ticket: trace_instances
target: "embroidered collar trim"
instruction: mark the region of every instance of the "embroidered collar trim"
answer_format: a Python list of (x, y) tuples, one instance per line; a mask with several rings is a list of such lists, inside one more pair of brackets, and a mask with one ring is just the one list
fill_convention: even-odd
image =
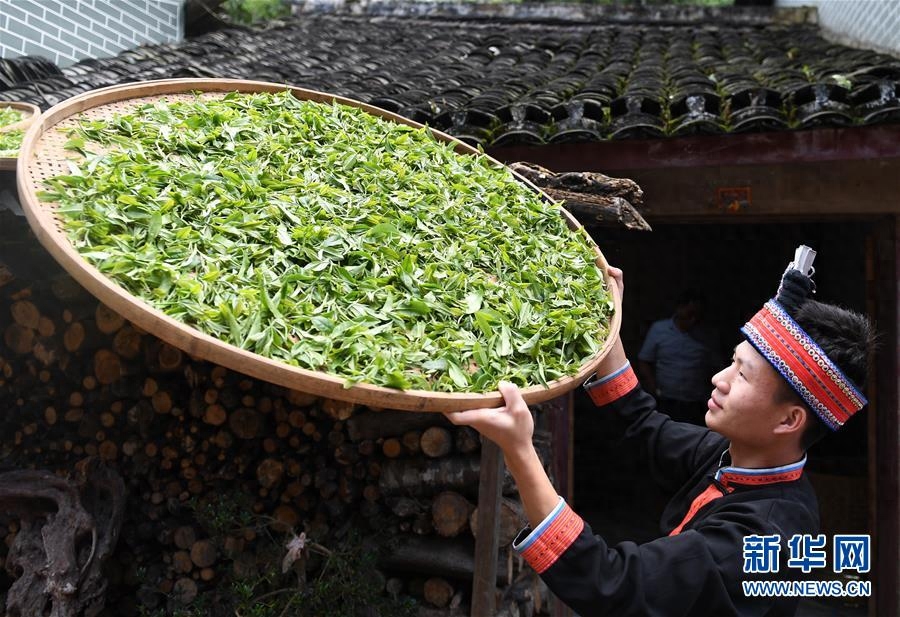
[(787, 465), (770, 468), (753, 469), (730, 466), (720, 467), (715, 474), (716, 481), (727, 487), (731, 484), (757, 486), (792, 481), (800, 478), (807, 459), (805, 455), (800, 461)]

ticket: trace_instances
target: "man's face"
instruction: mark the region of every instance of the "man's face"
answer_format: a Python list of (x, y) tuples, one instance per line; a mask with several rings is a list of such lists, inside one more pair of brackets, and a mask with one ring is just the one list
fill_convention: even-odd
[(733, 442), (762, 448), (770, 443), (773, 430), (781, 420), (776, 395), (782, 379), (775, 369), (745, 340), (736, 347), (731, 365), (723, 369), (713, 377), (712, 382), (715, 387), (709, 401), (705, 421), (709, 428), (721, 434)]

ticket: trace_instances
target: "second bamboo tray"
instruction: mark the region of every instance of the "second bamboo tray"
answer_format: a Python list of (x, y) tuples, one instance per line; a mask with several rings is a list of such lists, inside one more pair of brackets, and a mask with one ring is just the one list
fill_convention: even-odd
[[(44, 180), (67, 172), (66, 161), (73, 155), (62, 148), (66, 138), (62, 129), (71, 128), (80, 120), (110, 117), (117, 113), (126, 113), (137, 106), (164, 97), (168, 100), (193, 98), (198, 91), (205, 96), (221, 96), (229, 92), (281, 92), (287, 90), (300, 99), (353, 106), (390, 121), (418, 127), (422, 125), (386, 111), (350, 99), (280, 84), (239, 80), (211, 80), (173, 79), (110, 87), (77, 96), (50, 109), (33, 124), (23, 140), (17, 176), (18, 190), (23, 209), (39, 241), (74, 278), (102, 302), (144, 330), (193, 356), (278, 385), (324, 397), (377, 407), (413, 411), (453, 411), (503, 405), (498, 393), (452, 393), (417, 390), (402, 390), (362, 383), (345, 388), (345, 379), (337, 375), (300, 368), (247, 351), (203, 333), (166, 315), (128, 292), (106, 277), (79, 255), (65, 234), (52, 206), (41, 202), (37, 196)], [(601, 252), (595, 248), (598, 266), (603, 270), (613, 295), (615, 312), (611, 320), (608, 337), (600, 351), (589, 359), (574, 376), (554, 380), (546, 387), (539, 385), (521, 389), (526, 402), (537, 403), (555, 398), (577, 387), (594, 371), (617, 337), (621, 321), (621, 300), (615, 283), (606, 271), (606, 262)], [(485, 156), (469, 146), (445, 134), (432, 130), (436, 138), (453, 143), (458, 152), (474, 156)], [(568, 211), (560, 210), (569, 227), (574, 229), (581, 226)], [(531, 183), (517, 175), (520, 181), (540, 193)]]
[[(20, 121), (6, 125), (0, 127), (0, 133), (16, 130), (27, 130), (41, 114), (40, 108), (29, 103), (4, 101), (0, 100), (0, 108), (10, 107), (23, 113), (26, 116)], [(16, 170), (18, 157), (6, 157), (0, 156), (0, 170)]]

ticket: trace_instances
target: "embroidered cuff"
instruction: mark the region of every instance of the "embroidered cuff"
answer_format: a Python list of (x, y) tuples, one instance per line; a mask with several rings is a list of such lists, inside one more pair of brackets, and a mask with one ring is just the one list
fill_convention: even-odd
[(584, 522), (566, 503), (561, 496), (558, 505), (539, 525), (524, 538), (520, 540), (521, 536), (528, 532), (527, 528), (521, 532), (513, 543), (513, 549), (521, 555), (538, 574), (542, 573), (555, 563), (560, 556), (566, 551), (580, 534), (584, 527)]
[(599, 407), (607, 405), (620, 398), (638, 386), (638, 380), (629, 362), (627, 360), (624, 366), (611, 374), (584, 384), (584, 388), (594, 403)]

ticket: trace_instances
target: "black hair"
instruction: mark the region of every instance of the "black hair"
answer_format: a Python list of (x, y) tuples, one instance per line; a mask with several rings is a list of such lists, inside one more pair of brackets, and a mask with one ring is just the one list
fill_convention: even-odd
[[(865, 388), (868, 370), (868, 358), (876, 343), (874, 329), (866, 316), (844, 308), (808, 299), (792, 311), (792, 317), (815, 342), (854, 385), (862, 392)], [(809, 422), (802, 437), (801, 444), (805, 450), (830, 432), (828, 426), (820, 420), (786, 381), (782, 380), (782, 387), (776, 396), (779, 402), (796, 402), (802, 404), (816, 421)]]

